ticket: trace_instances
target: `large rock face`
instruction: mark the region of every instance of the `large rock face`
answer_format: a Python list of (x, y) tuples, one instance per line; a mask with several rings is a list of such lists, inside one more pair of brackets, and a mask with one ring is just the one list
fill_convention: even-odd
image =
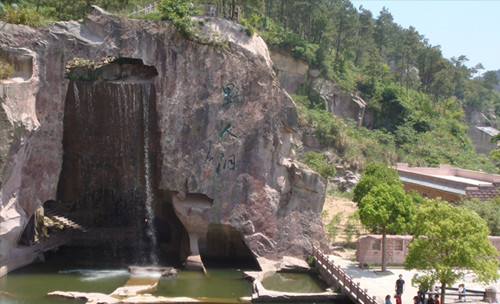
[[(310, 251), (311, 241), (326, 246), (320, 215), (325, 195), (324, 178), (295, 162), (292, 148), (297, 122), (296, 107), (285, 91), (276, 84), (265, 44), (259, 37), (245, 37), (239, 26), (228, 21), (215, 19), (206, 24), (213, 29), (224, 29), (223, 35), (229, 35), (227, 46), (217, 47), (184, 40), (166, 24), (152, 21), (123, 19), (95, 8), (84, 22), (61, 22), (47, 28), (34, 29), (7, 24), (0, 33), (0, 49), (19, 61), (17, 78), (0, 82), (0, 164), (1, 168), (0, 261), (8, 259), (10, 250), (15, 247), (28, 219), (40, 205), (49, 200), (60, 200), (73, 203), (74, 208), (80, 208), (80, 219), (94, 226), (121, 225), (120, 220), (108, 221), (101, 219), (135, 202), (131, 212), (144, 213), (142, 194), (154, 192), (154, 209), (161, 223), (166, 223), (169, 242), (183, 256), (251, 256), (277, 259), (285, 255), (303, 257)], [(124, 63), (112, 63), (93, 81), (69, 81), (65, 76), (67, 62), (76, 58), (99, 59), (107, 56), (130, 58)], [(126, 73), (130, 59), (156, 71), (154, 75)], [(137, 200), (124, 199), (132, 191)]]
[(277, 73), (277, 77), (280, 83), (281, 87), (288, 91), (287, 92), (295, 94), (297, 88), (305, 82), (309, 66), (303, 59), (295, 58), (288, 53), (280, 49), (276, 49), (271, 51), (271, 58), (273, 62), (273, 67)]

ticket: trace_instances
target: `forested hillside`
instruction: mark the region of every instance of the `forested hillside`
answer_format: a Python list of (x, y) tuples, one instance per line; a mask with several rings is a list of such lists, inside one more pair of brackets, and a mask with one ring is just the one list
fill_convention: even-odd
[[(325, 110), (325, 104), (309, 86), (303, 85), (293, 97), (299, 106), (301, 123), (304, 128), (314, 127), (316, 136), (320, 139), (323, 151), (330, 151), (336, 156), (328, 159), (313, 157), (320, 167), (325, 165), (323, 161), (343, 164), (361, 170), (368, 161), (375, 160), (391, 163), (404, 162), (420, 166), (434, 166), (440, 163), (446, 163), (465, 168), (495, 172), (496, 168), (492, 161), (478, 155), (465, 133), (468, 115), (479, 111), (489, 118), (488, 124), (498, 128), (496, 117), (500, 112), (500, 94), (494, 89), (498, 84), (497, 74), (493, 71), (485, 71), (481, 65), (471, 67), (467, 65), (467, 54), (444, 59), (439, 46), (430, 44), (423, 34), (413, 27), (406, 29), (395, 23), (390, 12), (385, 9), (375, 15), (362, 7), (356, 8), (347, 0), (218, 0), (193, 2), (217, 4), (241, 12), (240, 23), (245, 26), (248, 34), (252, 34), (256, 31), (262, 36), (271, 48), (278, 48), (308, 62), (310, 69), (320, 70), (322, 77), (336, 81), (344, 92), (359, 95), (367, 102), (369, 110), (375, 118), (371, 131), (333, 116)], [(63, 20), (83, 18), (94, 3), (107, 10), (127, 16), (136, 6), (152, 2), (139, 0), (31, 0), (17, 1), (7, 0), (2, 8), (2, 19), (11, 22), (23, 11), (20, 22), (39, 25), (50, 20)], [(177, 5), (190, 1), (176, 0), (162, 0), (159, 5)], [(17, 3), (17, 8), (12, 8), (11, 3)], [(32, 23), (25, 21), (31, 19), (38, 20)]]

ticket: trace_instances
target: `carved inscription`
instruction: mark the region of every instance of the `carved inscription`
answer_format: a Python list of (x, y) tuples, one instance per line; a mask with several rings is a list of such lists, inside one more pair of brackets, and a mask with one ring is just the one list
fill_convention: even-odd
[[(209, 147), (203, 163), (204, 170), (203, 171), (203, 178), (210, 178), (212, 175), (212, 171), (219, 175), (223, 170), (234, 171), (236, 166), (236, 159), (234, 154), (226, 151), (219, 151), (214, 148), (214, 144), (211, 139), (209, 142)], [(239, 89), (232, 83), (228, 83), (222, 87), (224, 95), (220, 108), (227, 108), (232, 104), (240, 101)], [(227, 123), (225, 127), (219, 132), (219, 140), (221, 141), (228, 137), (239, 138), (236, 134), (231, 131), (232, 123)]]

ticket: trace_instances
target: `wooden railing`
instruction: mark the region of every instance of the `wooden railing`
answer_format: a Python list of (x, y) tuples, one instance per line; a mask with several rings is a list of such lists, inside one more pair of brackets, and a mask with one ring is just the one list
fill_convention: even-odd
[(325, 255), (320, 251), (317, 247), (313, 246), (313, 255), (316, 261), (316, 265), (324, 270), (322, 273), (322, 276), (325, 271), (329, 278), (323, 278), (327, 281), (332, 280), (337, 284), (340, 289), (342, 294), (349, 297), (352, 301), (356, 303), (367, 304), (377, 304), (375, 297), (368, 295), (366, 290), (364, 290), (360, 287), (360, 283), (354, 282), (352, 278), (347, 275), (341, 268), (336, 265)]
[[(240, 17), (239, 9), (235, 7), (232, 11), (230, 7), (223, 7), (218, 5), (204, 4), (197, 4), (192, 6), (193, 11), (196, 7), (196, 11), (202, 13), (202, 15), (210, 17), (222, 17), (226, 19), (236, 20), (239, 21)], [(135, 15), (145, 14), (155, 12), (158, 8), (156, 0), (155, 2), (145, 6), (144, 8), (138, 7), (128, 15), (129, 17)]]
[(227, 19), (235, 20), (239, 21), (240, 20), (240, 16), (239, 9), (235, 7), (233, 12), (231, 9), (232, 8), (219, 6), (217, 5), (203, 4), (199, 6), (201, 7), (199, 8), (203, 8), (203, 14), (204, 16), (213, 17), (221, 17)]
[(144, 8), (140, 8), (138, 5), (137, 9), (130, 13), (128, 16), (143, 14), (154, 12), (157, 10), (157, 3), (156, 1), (152, 3), (148, 5), (147, 4)]

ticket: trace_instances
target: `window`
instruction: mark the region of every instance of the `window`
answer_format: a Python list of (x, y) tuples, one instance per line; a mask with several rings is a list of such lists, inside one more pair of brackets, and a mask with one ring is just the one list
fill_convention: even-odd
[(373, 241), (372, 246), (372, 250), (381, 250), (381, 240), (377, 239)]
[(398, 251), (403, 251), (403, 240), (394, 240), (396, 241), (395, 244), (395, 250)]

